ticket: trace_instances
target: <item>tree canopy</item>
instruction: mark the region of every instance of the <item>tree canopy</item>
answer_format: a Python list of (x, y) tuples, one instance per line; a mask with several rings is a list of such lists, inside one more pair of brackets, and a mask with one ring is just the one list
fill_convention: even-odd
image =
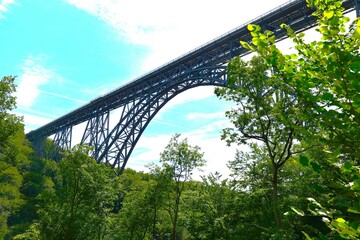
[(322, 38), (314, 41), (305, 41), (304, 33), (295, 33), (290, 26), (280, 25), (293, 41), (295, 53), (285, 54), (277, 47), (274, 34), (270, 31), (263, 32), (259, 26), (250, 24), (248, 28), (252, 37), (251, 42), (242, 42), (242, 46), (254, 52), (256, 56), (248, 62), (236, 57), (229, 62), (227, 70), (229, 85), (225, 88), (217, 88), (216, 93), (219, 97), (235, 103), (235, 107), (225, 113), (233, 127), (223, 129), (221, 138), (229, 144), (237, 145), (239, 149), (233, 159), (227, 163), (231, 173), (227, 178), (215, 172), (196, 180), (192, 178), (194, 171), (205, 164), (204, 155), (198, 146), (190, 144), (178, 134), (174, 135), (160, 155), (158, 164), (150, 164), (146, 173), (128, 169), (118, 178), (107, 165), (98, 163), (89, 157), (90, 149), (86, 146), (77, 146), (64, 154), (59, 162), (36, 156), (25, 138), (22, 119), (10, 112), (16, 107), (14, 76), (2, 77), (0, 87), (0, 239), (190, 239), (212, 239), (360, 239), (360, 163), (359, 159), (360, 111), (360, 18), (348, 25), (349, 19), (343, 15), (342, 1), (336, 0), (307, 0), (309, 7), (315, 7), (314, 15), (318, 20), (317, 30)]

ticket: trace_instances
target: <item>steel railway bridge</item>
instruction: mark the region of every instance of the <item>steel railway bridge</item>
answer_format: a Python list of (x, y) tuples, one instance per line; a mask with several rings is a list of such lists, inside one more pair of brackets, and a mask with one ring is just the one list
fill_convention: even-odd
[[(247, 49), (243, 48), (238, 41), (251, 41), (251, 37), (247, 29), (249, 23), (260, 25), (263, 30), (270, 30), (274, 32), (278, 41), (287, 37), (285, 32), (278, 27), (282, 23), (286, 23), (298, 32), (311, 28), (316, 25), (316, 20), (311, 14), (314, 10), (307, 8), (305, 0), (292, 0), (261, 16), (174, 60), (126, 84), (104, 96), (100, 97), (38, 129), (28, 133), (27, 137), (32, 143), (37, 155), (44, 156), (45, 152), (45, 142), (48, 137), (54, 135), (53, 148), (70, 149), (72, 140), (72, 131), (73, 127), (83, 122), (87, 122), (85, 130), (82, 137), (81, 142), (92, 146), (92, 155), (98, 163), (103, 162), (113, 167), (118, 174), (122, 173), (131, 154), (137, 142), (145, 129), (152, 119), (163, 106), (178, 94), (194, 87), (210, 85), (215, 86), (225, 86), (227, 81), (226, 72), (226, 65), (233, 56), (243, 56), (249, 53)], [(343, 5), (346, 13), (355, 10), (359, 17), (359, 11), (358, 0), (344, 0)], [(109, 125), (110, 111), (121, 108), (121, 116), (116, 125), (111, 130)]]

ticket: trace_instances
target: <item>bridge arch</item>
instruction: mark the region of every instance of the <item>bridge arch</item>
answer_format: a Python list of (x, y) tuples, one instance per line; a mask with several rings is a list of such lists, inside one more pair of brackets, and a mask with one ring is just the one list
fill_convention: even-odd
[[(103, 162), (113, 167), (119, 175), (122, 173), (132, 152), (145, 129), (157, 113), (172, 99), (179, 94), (189, 89), (201, 86), (226, 86), (226, 70), (224, 66), (218, 67), (202, 68), (194, 70), (188, 72), (186, 77), (167, 81), (163, 84), (153, 88), (151, 92), (146, 92), (135, 99), (125, 104), (122, 108), (121, 116), (118, 122), (112, 130), (104, 133), (103, 129), (91, 129), (87, 127), (87, 131), (91, 134), (84, 134), (83, 138), (80, 142), (90, 144), (94, 149), (92, 156), (99, 162)], [(98, 141), (96, 136), (99, 132), (103, 132), (102, 140)], [(108, 119), (108, 112), (104, 115), (96, 119)], [(87, 125), (90, 126), (93, 119), (90, 119)], [(102, 122), (96, 126), (105, 125)], [(92, 126), (97, 125), (92, 123)]]
[[(233, 56), (244, 56), (250, 52), (239, 44), (240, 40), (250, 42), (252, 38), (247, 29), (247, 22), (241, 26), (178, 58), (104, 96), (100, 97), (60, 118), (27, 134), (27, 138), (32, 142), (37, 154), (43, 157), (45, 152), (45, 141), (47, 137), (55, 135), (54, 139), (55, 145), (68, 150), (72, 143), (72, 127), (87, 121), (87, 124), (81, 142), (94, 147), (93, 156), (99, 162), (104, 162), (111, 165), (118, 170), (118, 174), (122, 172), (135, 145), (144, 130), (151, 120), (162, 107), (174, 97), (185, 90), (199, 86), (211, 85), (216, 86), (224, 86), (226, 82), (225, 65)], [(295, 32), (301, 32), (316, 25), (316, 18), (312, 15), (313, 9), (308, 8), (305, 0), (293, 0), (251, 21), (253, 23), (262, 26), (263, 30), (268, 29), (272, 30), (278, 41), (287, 37), (286, 32), (280, 29), (280, 24), (284, 23), (291, 27)], [(122, 108), (122, 114), (115, 128), (109, 129), (109, 115), (111, 111), (118, 108)], [(359, 14), (358, 0), (343, 0), (344, 13), (355, 10)]]

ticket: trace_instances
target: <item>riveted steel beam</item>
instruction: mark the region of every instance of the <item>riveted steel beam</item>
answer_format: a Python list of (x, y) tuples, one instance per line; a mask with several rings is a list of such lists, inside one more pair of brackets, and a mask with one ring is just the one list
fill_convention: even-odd
[(60, 131), (56, 133), (50, 147), (47, 150), (47, 156), (49, 159), (53, 159), (57, 161), (61, 158), (61, 156), (62, 152), (67, 151), (71, 149), (72, 133), (72, 126), (69, 127), (65, 128), (64, 128)]
[(129, 158), (138, 140), (151, 120), (160, 109), (170, 100), (180, 93), (191, 88), (202, 86), (226, 86), (226, 71), (225, 67), (219, 67), (217, 68), (203, 68), (187, 73), (187, 78), (181, 78), (169, 81), (155, 89), (151, 93), (145, 94), (142, 98), (135, 102), (131, 102), (123, 108), (123, 113), (118, 123), (113, 129), (105, 140), (100, 148), (100, 153), (97, 159), (98, 162), (105, 162), (114, 168), (118, 174), (121, 174), (124, 169)]
[[(250, 23), (259, 25), (266, 29), (272, 30), (278, 41), (287, 37), (286, 32), (280, 29), (280, 24), (284, 23), (290, 26), (297, 32), (303, 31), (316, 25), (316, 18), (312, 16), (313, 9), (307, 8), (305, 0), (292, 0), (251, 21), (168, 63), (126, 84), (104, 96), (102, 96), (46, 125), (27, 134), (27, 138), (32, 142), (38, 153), (46, 149), (39, 144), (44, 143), (46, 138), (55, 134), (54, 143), (62, 149), (71, 149), (71, 133), (72, 127), (87, 120), (87, 125), (82, 138), (82, 143), (86, 143), (94, 147), (93, 155), (98, 161), (110, 164), (121, 173), (136, 143), (147, 125), (162, 106), (179, 93), (193, 87), (207, 85), (220, 86), (226, 80), (224, 67), (233, 56), (243, 56), (249, 53), (248, 49), (243, 48), (238, 42), (243, 41), (251, 42), (251, 36), (246, 26)], [(109, 112), (117, 108), (122, 109), (122, 114), (116, 126), (110, 131), (109, 126)], [(359, 15), (359, 0), (343, 0), (344, 13), (355, 10)]]
[(108, 111), (104, 112), (98, 111), (98, 113), (92, 118), (88, 120), (83, 136), (81, 140), (80, 144), (85, 144), (91, 147), (92, 147), (92, 152), (91, 156), (95, 158), (96, 159), (98, 158), (99, 148), (101, 144), (107, 137), (109, 133), (109, 126), (110, 112)]

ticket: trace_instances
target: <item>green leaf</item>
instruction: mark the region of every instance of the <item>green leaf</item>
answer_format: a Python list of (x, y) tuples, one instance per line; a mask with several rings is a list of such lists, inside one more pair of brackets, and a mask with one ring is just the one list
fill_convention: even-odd
[(334, 98), (332, 94), (327, 92), (328, 93), (324, 93), (322, 96), (322, 99), (325, 100), (333, 100)]
[(312, 239), (306, 232), (302, 231), (302, 232), (304, 235), (306, 239), (307, 240), (312, 240)]
[(250, 32), (256, 30), (256, 25), (252, 24), (248, 24), (248, 26), (247, 27)]
[(341, 169), (342, 174), (343, 173), (346, 173), (351, 172), (352, 166), (352, 164), (348, 162), (345, 162)]
[(358, 192), (360, 192), (360, 179), (355, 179), (354, 182), (353, 187), (352, 185), (351, 190)]
[(306, 35), (303, 33), (304, 32), (300, 33), (297, 35), (299, 38), (302, 38)]
[(301, 155), (299, 161), (301, 165), (305, 166), (309, 166), (309, 159), (305, 156)]
[(344, 23), (346, 23), (350, 21), (350, 18), (348, 17), (344, 17), (343, 19)]
[(303, 211), (295, 208), (294, 207), (290, 207), (295, 213), (301, 216), (304, 216), (305, 215)]
[(334, 13), (333, 11), (324, 11), (324, 16), (329, 19), (329, 18), (333, 17)]
[(359, 214), (360, 214), (360, 209), (356, 208), (350, 208), (349, 207), (348, 212)]
[(243, 47), (247, 49), (252, 50), (253, 48), (250, 44), (244, 41), (240, 41), (240, 43)]
[(321, 167), (318, 163), (314, 162), (310, 162), (310, 164), (312, 168), (315, 172), (320, 172), (321, 168)]
[(280, 23), (280, 27), (283, 29), (286, 29), (287, 25), (283, 23), (281, 25)]

